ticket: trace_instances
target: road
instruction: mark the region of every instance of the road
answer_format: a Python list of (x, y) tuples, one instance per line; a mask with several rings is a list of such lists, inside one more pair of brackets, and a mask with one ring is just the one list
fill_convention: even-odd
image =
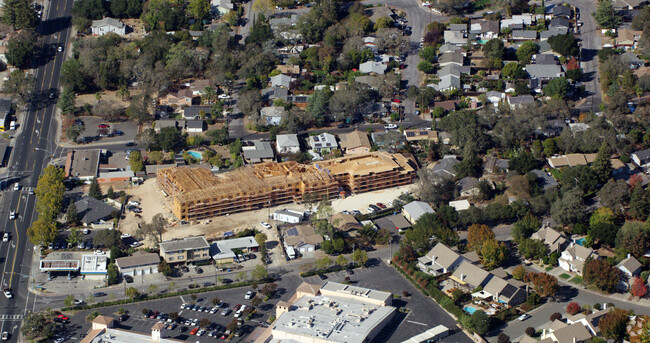
[[(0, 315), (0, 331), (7, 331), (11, 333), (11, 341), (18, 341), (19, 320), (39, 302), (27, 289), (29, 278), (33, 247), (28, 241), (26, 234), (28, 228), (36, 218), (35, 207), (36, 196), (28, 194), (27, 188), (36, 187), (39, 176), (51, 157), (59, 150), (54, 143), (57, 126), (55, 118), (55, 100), (49, 96), (58, 88), (61, 67), (65, 54), (56, 52), (56, 47), (67, 45), (70, 32), (70, 19), (73, 0), (47, 0), (44, 20), (37, 29), (42, 36), (43, 44), (43, 52), (40, 57), (34, 59), (35, 75), (35, 84), (32, 102), (27, 105), (27, 115), (19, 113), (20, 131), (16, 138), (9, 165), (9, 182), (20, 182), (23, 187), (20, 191), (13, 191), (13, 186), (4, 191), (1, 215), (5, 218), (3, 223), (6, 231), (10, 234), (10, 242), (0, 245), (0, 255), (4, 260), (2, 267), (2, 286), (12, 290), (13, 298), (0, 300), (0, 307), (4, 309)], [(17, 216), (16, 220), (9, 220), (8, 212), (15, 209)]]

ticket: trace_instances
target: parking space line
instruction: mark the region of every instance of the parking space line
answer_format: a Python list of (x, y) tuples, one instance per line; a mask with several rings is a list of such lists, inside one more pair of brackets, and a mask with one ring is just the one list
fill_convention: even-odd
[(418, 322), (407, 320), (406, 322), (420, 325), (425, 326), (430, 326), (424, 323)]

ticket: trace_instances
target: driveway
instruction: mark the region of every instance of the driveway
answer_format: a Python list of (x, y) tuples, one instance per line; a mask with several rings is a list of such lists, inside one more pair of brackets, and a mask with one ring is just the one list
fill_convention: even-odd
[[(124, 122), (118, 122), (110, 123), (105, 121), (101, 118), (92, 116), (82, 116), (77, 118), (84, 122), (85, 129), (82, 133), (80, 137), (97, 137), (91, 142), (95, 144), (99, 143), (104, 144), (111, 144), (126, 141), (133, 141), (138, 133), (138, 126), (132, 122), (128, 121)], [(107, 125), (106, 131), (111, 132), (117, 130), (123, 132), (123, 134), (110, 137), (106, 137), (102, 138), (98, 137), (101, 129), (98, 125)], [(85, 144), (77, 144), (78, 147), (83, 147)], [(74, 145), (70, 144), (68, 145), (72, 146)]]

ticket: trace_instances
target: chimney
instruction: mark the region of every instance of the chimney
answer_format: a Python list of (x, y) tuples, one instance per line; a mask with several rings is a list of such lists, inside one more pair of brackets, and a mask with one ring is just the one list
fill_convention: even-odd
[(460, 279), (462, 281), (464, 281), (465, 277), (466, 276), (462, 273), (461, 272)]
[(631, 256), (631, 255), (629, 252), (627, 255), (627, 258), (630, 258)]
[(543, 329), (542, 335), (541, 338), (544, 339), (546, 338), (546, 329)]
[(572, 342), (575, 343), (576, 343), (576, 338), (574, 337), (576, 336), (572, 337)]

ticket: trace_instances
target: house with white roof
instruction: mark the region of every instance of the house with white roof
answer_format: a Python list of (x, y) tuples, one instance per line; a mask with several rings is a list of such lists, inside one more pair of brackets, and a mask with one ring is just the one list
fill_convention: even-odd
[(436, 213), (429, 204), (425, 202), (419, 201), (412, 201), (402, 207), (402, 212), (403, 216), (413, 224), (423, 215), (429, 213)]
[(418, 266), (420, 270), (428, 274), (436, 276), (452, 272), (465, 260), (462, 256), (445, 245), (441, 243), (439, 243), (431, 249), (426, 255), (419, 258), (418, 261)]
[(362, 73), (367, 73), (384, 74), (386, 69), (386, 65), (380, 62), (370, 61), (366, 61), (368, 62), (361, 63), (359, 66), (359, 71)]
[(292, 81), (296, 80), (295, 79), (289, 76), (282, 74), (278, 74), (278, 75), (271, 77), (270, 76), (271, 87), (280, 87), (289, 88)]
[(93, 35), (102, 36), (106, 34), (111, 32), (116, 34), (122, 36), (126, 34), (126, 26), (123, 22), (118, 19), (110, 18), (111, 17), (106, 17), (100, 20), (93, 20), (91, 26), (91, 30)]
[(333, 149), (338, 149), (338, 144), (334, 135), (325, 132), (318, 135), (310, 136), (309, 139), (309, 144), (312, 149), (319, 154), (328, 153)]
[(276, 136), (276, 151), (280, 154), (285, 154), (296, 153), (300, 152), (300, 145), (299, 140), (297, 134), (283, 134)]

